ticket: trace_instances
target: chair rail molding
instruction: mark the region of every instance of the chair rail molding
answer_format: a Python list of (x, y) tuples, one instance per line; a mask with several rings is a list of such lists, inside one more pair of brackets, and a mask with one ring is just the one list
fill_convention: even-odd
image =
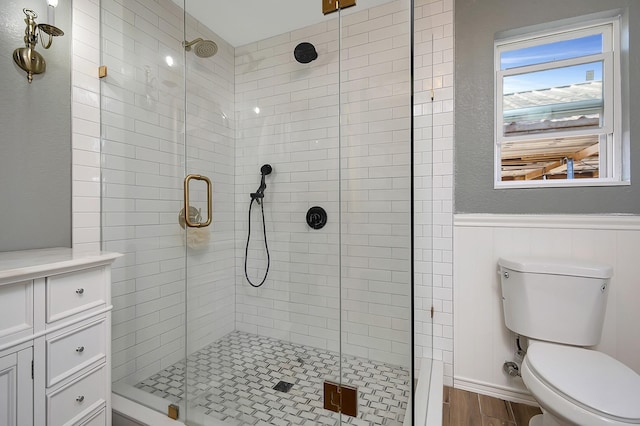
[(502, 214), (454, 214), (454, 227), (476, 227), (509, 228), (584, 229), (603, 230), (629, 230), (636, 231), (640, 230), (640, 215), (524, 215)]

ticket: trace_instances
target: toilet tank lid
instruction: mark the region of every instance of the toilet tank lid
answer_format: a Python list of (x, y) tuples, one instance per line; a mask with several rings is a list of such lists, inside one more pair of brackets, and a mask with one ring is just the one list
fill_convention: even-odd
[(520, 272), (547, 274), (573, 276), (608, 279), (612, 277), (613, 273), (613, 268), (605, 264), (580, 260), (555, 258), (514, 257), (510, 258), (499, 258), (498, 265), (502, 267)]

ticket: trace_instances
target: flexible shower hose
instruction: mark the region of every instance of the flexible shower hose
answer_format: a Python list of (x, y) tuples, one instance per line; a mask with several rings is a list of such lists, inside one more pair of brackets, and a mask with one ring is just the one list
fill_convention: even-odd
[(263, 230), (264, 240), (267, 257), (267, 267), (264, 276), (262, 280), (259, 284), (254, 284), (251, 280), (248, 275), (247, 267), (248, 257), (248, 250), (250, 241), (251, 233), (251, 212), (253, 203), (257, 200), (252, 198), (249, 208), (248, 219), (248, 234), (246, 246), (245, 251), (245, 257), (244, 268), (245, 276), (247, 280), (251, 286), (256, 288), (261, 287), (264, 283), (266, 281), (270, 266), (270, 255), (267, 240), (266, 231), (266, 227), (264, 209), (264, 203), (257, 202), (261, 207)]

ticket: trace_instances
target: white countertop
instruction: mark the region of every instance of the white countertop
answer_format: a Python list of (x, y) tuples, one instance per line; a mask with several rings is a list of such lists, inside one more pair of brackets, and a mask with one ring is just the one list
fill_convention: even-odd
[(51, 248), (47, 249), (28, 250), (9, 252), (0, 252), (0, 285), (16, 281), (33, 279), (55, 274), (63, 273), (75, 270), (80, 267), (104, 265), (109, 264), (122, 255), (118, 253), (76, 250), (69, 248)]

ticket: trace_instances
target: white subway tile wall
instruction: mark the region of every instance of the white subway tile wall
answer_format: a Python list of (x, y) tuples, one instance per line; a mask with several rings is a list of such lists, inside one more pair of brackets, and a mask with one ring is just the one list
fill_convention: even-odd
[(73, 1), (72, 38), (72, 70), (71, 75), (72, 91), (72, 246), (77, 249), (100, 249), (100, 85), (97, 75), (100, 57), (99, 11), (100, 7), (97, 0)]
[[(238, 127), (236, 141), (237, 329), (334, 351), (339, 349), (340, 307), (342, 311), (342, 350), (348, 354), (405, 366), (410, 362), (410, 118), (410, 2), (399, 0), (374, 8), (359, 10), (342, 18), (342, 63), (339, 69), (339, 18), (236, 48), (236, 99)], [(243, 274), (249, 195), (259, 184), (259, 168), (269, 162), (275, 171), (267, 179), (265, 210), (272, 265), (265, 286), (254, 290), (246, 281)], [(249, 253), (249, 277), (259, 282), (267, 265), (258, 208), (252, 216), (252, 242)], [(307, 210), (316, 204), (327, 210), (329, 224), (321, 230), (310, 229), (305, 220)], [(313, 43), (319, 58), (309, 64), (299, 64), (292, 53), (300, 42)], [(342, 265), (342, 301), (340, 306), (339, 271)], [(338, 233), (342, 233), (341, 260)], [(342, 206), (342, 227), (339, 215), (339, 202)]]
[[(453, 107), (453, 39), (453, 0), (415, 0), (414, 90), (415, 222), (415, 314), (415, 355), (418, 360), (424, 356), (444, 361), (445, 385), (453, 385), (453, 193), (453, 148), (454, 144)], [(434, 307), (434, 319), (430, 314), (431, 305)]]

